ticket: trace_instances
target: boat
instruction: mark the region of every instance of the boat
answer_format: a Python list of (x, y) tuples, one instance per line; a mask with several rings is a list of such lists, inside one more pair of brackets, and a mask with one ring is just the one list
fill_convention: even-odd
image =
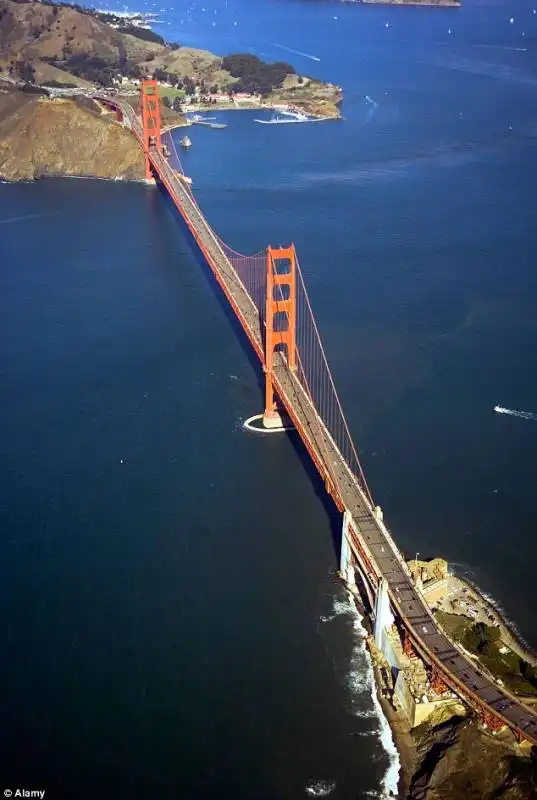
[(190, 148), (192, 144), (191, 140), (188, 136), (184, 136), (180, 141), (181, 146), (186, 149)]

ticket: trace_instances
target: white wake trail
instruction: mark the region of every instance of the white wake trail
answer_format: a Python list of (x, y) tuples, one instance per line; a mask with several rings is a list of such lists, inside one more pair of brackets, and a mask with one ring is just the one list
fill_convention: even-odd
[(30, 214), (14, 217), (4, 219), (0, 219), (0, 225), (14, 224), (15, 223), (22, 222), (34, 219), (37, 219), (59, 213), (58, 211), (50, 211), (44, 212)]
[(378, 107), (378, 103), (372, 99), (368, 94), (365, 97), (366, 102), (369, 104), (370, 108), (367, 115), (366, 119), (366, 123), (370, 122), (375, 112)]
[(305, 53), (283, 45), (281, 44), (273, 43), (273, 46), (304, 57), (309, 59), (313, 61), (320, 62), (320, 58), (310, 54)]
[(515, 410), (496, 405), (493, 410), (497, 413), (517, 417), (523, 419), (534, 421), (537, 421), (537, 413)]

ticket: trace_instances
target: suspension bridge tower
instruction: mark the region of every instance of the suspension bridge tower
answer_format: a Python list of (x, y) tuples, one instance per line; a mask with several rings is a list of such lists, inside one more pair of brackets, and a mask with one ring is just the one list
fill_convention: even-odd
[(158, 81), (151, 79), (143, 79), (141, 86), (140, 101), (143, 130), (143, 145), (145, 157), (146, 180), (153, 180), (149, 152), (152, 147), (161, 152), (161, 125), (160, 102), (158, 88)]
[(287, 248), (267, 248), (266, 267), (266, 310), (265, 363), (264, 367), (265, 377), (265, 411), (263, 417), (263, 425), (267, 428), (283, 428), (282, 412), (277, 407), (274, 390), (274, 360), (281, 357), (277, 354), (282, 350), (290, 369), (296, 370), (296, 255), (294, 244)]

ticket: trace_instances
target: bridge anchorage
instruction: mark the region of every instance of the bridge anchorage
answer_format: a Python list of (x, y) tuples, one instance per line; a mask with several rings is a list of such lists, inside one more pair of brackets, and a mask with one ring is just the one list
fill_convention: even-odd
[(488, 675), (444, 633), (383, 520), (381, 507), (375, 506), (345, 418), (311, 306), (295, 247), (270, 247), (250, 257), (231, 249), (213, 230), (194, 197), (190, 179), (185, 176), (171, 132), (162, 133), (157, 81), (143, 80), (139, 115), (124, 99), (102, 92), (93, 96), (116, 113), (116, 119), (131, 130), (143, 150), (148, 180), (156, 178), (164, 187), (192, 235), (260, 361), (265, 377), (265, 412), (249, 420), (253, 430), (278, 431), (292, 426), (300, 437), (328, 492), (343, 517), (341, 540), (340, 574), (350, 591), (361, 598), (371, 624), (370, 649), (379, 660), (386, 690), (394, 705), (416, 725), (440, 705), (458, 700), (478, 714), (491, 731), (509, 727), (525, 745), (537, 745), (537, 714)]

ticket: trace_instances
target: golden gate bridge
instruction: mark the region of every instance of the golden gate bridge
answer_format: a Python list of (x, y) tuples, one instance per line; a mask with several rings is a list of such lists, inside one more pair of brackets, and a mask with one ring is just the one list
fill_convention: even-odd
[(349, 586), (354, 586), (357, 573), (370, 603), (376, 632), (381, 623), (398, 629), (406, 656), (420, 658), (427, 667), (431, 685), (440, 696), (453, 692), (494, 732), (508, 726), (520, 740), (537, 746), (537, 714), (478, 665), (444, 633), (419, 590), (402, 555), (384, 523), (381, 507), (374, 505), (331, 374), (294, 245), (286, 247), (272, 247), (248, 257), (230, 248), (212, 229), (195, 199), (190, 179), (186, 177), (170, 131), (162, 135), (158, 82), (150, 79), (142, 80), (139, 115), (126, 100), (100, 92), (93, 97), (115, 112), (117, 121), (131, 129), (143, 150), (147, 180), (157, 179), (165, 188), (198, 245), (261, 362), (265, 378), (265, 405), (262, 424), (269, 430), (286, 429), (285, 418), (291, 420), (338, 510), (343, 512), (340, 573)]

